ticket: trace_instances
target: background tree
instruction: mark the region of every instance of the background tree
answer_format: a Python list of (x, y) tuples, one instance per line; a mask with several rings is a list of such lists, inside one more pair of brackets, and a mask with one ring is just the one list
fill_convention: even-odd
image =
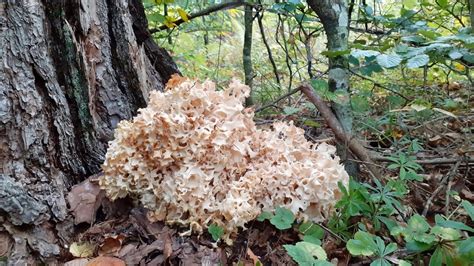
[[(15, 246), (12, 261), (19, 264), (25, 263), (27, 244), (44, 257), (58, 255), (60, 243), (54, 238), (44, 237), (54, 235), (54, 227), (46, 226), (50, 220), (59, 223), (65, 220), (67, 213), (65, 193), (72, 185), (99, 171), (104, 159), (108, 141), (112, 139), (114, 129), (119, 121), (131, 118), (139, 108), (145, 106), (150, 90), (161, 90), (171, 74), (180, 72), (167, 52), (156, 45), (147, 29), (147, 22), (142, 4), (140, 0), (94, 1), (25, 1), (0, 2), (0, 57), (2, 62), (0, 70), (0, 207), (2, 222), (15, 238)], [(19, 225), (36, 225), (23, 234), (12, 234)]]

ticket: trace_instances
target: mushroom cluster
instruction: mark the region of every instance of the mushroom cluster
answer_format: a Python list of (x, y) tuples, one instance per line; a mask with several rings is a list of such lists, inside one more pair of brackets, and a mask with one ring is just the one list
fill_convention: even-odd
[(225, 229), (224, 239), (230, 242), (230, 235), (265, 211), (273, 211), (277, 205), (289, 209), (301, 220), (321, 221), (325, 218), (341, 195), (337, 183), (348, 183), (348, 176), (335, 153), (335, 147), (324, 143), (317, 145), (305, 140), (303, 129), (296, 127), (291, 123), (275, 122), (270, 130), (258, 129), (253, 121), (254, 111), (243, 107), (244, 99), (249, 95), (250, 89), (237, 81), (232, 81), (226, 90), (217, 91), (214, 83), (207, 81), (203, 83), (175, 76), (168, 83), (165, 92), (155, 91), (151, 93), (149, 103), (133, 120), (120, 122), (115, 132), (115, 139), (110, 142), (103, 168), (104, 174), (100, 179), (100, 186), (112, 200), (130, 195), (137, 198), (149, 210), (148, 217), (151, 221), (163, 221), (190, 226), (192, 230), (199, 232), (211, 224), (216, 224)]

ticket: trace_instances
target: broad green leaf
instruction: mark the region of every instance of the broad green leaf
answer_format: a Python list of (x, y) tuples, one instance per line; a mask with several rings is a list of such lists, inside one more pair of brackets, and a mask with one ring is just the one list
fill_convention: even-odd
[(262, 212), (257, 218), (258, 219), (256, 220), (261, 222), (265, 220), (270, 220), (274, 215), (272, 213), (268, 212), (264, 212), (266, 211)]
[(464, 240), (459, 243), (459, 251), (460, 255), (464, 256), (465, 255), (471, 255), (471, 259), (474, 260), (474, 237), (470, 237)]
[(401, 266), (411, 266), (412, 264), (410, 262), (403, 260), (398, 260), (398, 265)]
[(300, 265), (327, 265), (325, 264), (319, 264), (317, 260), (323, 261), (327, 259), (326, 253), (322, 247), (318, 245), (312, 243), (306, 242), (299, 242), (294, 245), (282, 245), (285, 249), (292, 258), (294, 260)]
[(322, 239), (324, 237), (325, 231), (318, 225), (314, 223), (310, 222), (304, 222), (299, 226), (298, 231), (306, 236), (310, 236), (310, 235), (318, 239)]
[(424, 54), (420, 54), (411, 58), (407, 61), (407, 67), (412, 69), (424, 66), (428, 64), (430, 59), (428, 55)]
[(435, 215), (435, 220), (436, 224), (440, 226), (445, 227), (462, 230), (467, 231), (474, 233), (474, 229), (463, 223), (455, 221), (446, 220), (440, 215)]
[(449, 52), (449, 57), (454, 60), (458, 59), (464, 56), (463, 55), (463, 54), (457, 50), (451, 50), (453, 51)]
[(377, 245), (374, 239), (374, 236), (366, 232), (362, 231), (358, 231), (354, 236), (354, 239), (350, 239), (347, 243), (346, 246), (349, 251), (352, 255), (359, 255), (370, 256), (376, 253), (377, 249)]
[(407, 9), (412, 9), (416, 7), (418, 3), (418, 1), (416, 0), (403, 0), (402, 2), (404, 7)]
[(278, 207), (277, 206), (275, 213), (275, 215), (270, 219), (270, 223), (274, 225), (277, 229), (282, 230), (288, 229), (291, 228), (295, 218), (294, 214), (289, 210), (284, 208)]
[(431, 233), (436, 235), (441, 238), (441, 239), (450, 241), (457, 240), (461, 237), (460, 232), (454, 229), (439, 226), (435, 226), (431, 229)]
[(415, 252), (422, 252), (430, 249), (433, 247), (433, 243), (426, 243), (415, 241), (407, 241), (406, 246), (407, 250)]
[(388, 266), (392, 265), (385, 259), (383, 258), (379, 258), (370, 263), (370, 266)]
[(385, 68), (393, 68), (397, 66), (402, 62), (402, 58), (398, 55), (394, 54), (381, 54), (376, 57), (376, 59), (378, 64)]
[(463, 200), (462, 200), (461, 204), (470, 217), (473, 222), (474, 220), (474, 207), (469, 201)]
[(218, 241), (220, 239), (224, 232), (224, 229), (221, 227), (215, 224), (211, 224), (208, 228), (208, 231), (211, 235), (214, 241)]
[(439, 246), (434, 252), (431, 257), (429, 264), (429, 266), (439, 266), (443, 264), (443, 253), (441, 248)]
[(384, 251), (382, 255), (385, 256), (390, 254), (396, 251), (397, 249), (398, 248), (396, 243), (391, 243), (386, 246)]
[(372, 50), (368, 50), (354, 49), (351, 53), (352, 56), (356, 58), (365, 57), (367, 57), (376, 56), (380, 54), (380, 52)]
[(436, 1), (440, 7), (444, 8), (448, 7), (448, 0), (438, 0)]

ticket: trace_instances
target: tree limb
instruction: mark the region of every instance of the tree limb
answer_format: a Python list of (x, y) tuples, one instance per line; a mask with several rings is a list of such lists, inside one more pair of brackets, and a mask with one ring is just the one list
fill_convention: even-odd
[[(211, 14), (212, 13), (222, 10), (238, 7), (246, 4), (245, 1), (241, 0), (236, 0), (238, 1), (227, 2), (219, 4), (214, 5), (207, 8), (194, 13), (189, 14), (188, 17), (189, 20)], [(160, 27), (149, 30), (151, 34), (164, 30), (169, 28), (165, 25), (161, 25)], [(183, 23), (186, 22), (181, 18), (173, 22), (175, 24), (178, 26)]]
[(317, 108), (327, 123), (334, 133), (337, 139), (347, 144), (349, 148), (360, 160), (364, 162), (366, 166), (373, 175), (380, 180), (383, 176), (375, 166), (373, 161), (369, 155), (369, 153), (361, 143), (348, 133), (346, 133), (332, 111), (320, 97), (316, 94), (314, 92), (313, 88), (308, 84), (303, 84), (298, 87), (306, 96)]

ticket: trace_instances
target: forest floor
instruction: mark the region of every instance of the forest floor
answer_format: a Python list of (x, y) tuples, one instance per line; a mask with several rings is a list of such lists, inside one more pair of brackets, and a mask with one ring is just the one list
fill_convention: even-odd
[[(254, 221), (249, 223), (246, 230), (242, 230), (235, 237), (234, 245), (228, 246), (221, 242), (215, 242), (207, 231), (200, 236), (195, 234), (189, 235), (188, 228), (182, 228), (161, 223), (150, 223), (146, 217), (146, 210), (135, 205), (132, 199), (123, 199), (112, 202), (108, 201), (95, 183), (96, 175), (75, 186), (69, 194), (68, 199), (73, 208), (72, 215), (78, 225), (64, 226), (58, 233), (73, 244), (64, 248), (60, 260), (69, 265), (86, 265), (94, 257), (96, 265), (120, 265), (124, 262), (128, 265), (258, 265), (296, 265), (282, 245), (297, 243), (301, 237), (297, 231), (292, 229), (280, 231), (267, 221), (263, 222)], [(421, 123), (407, 119), (386, 127), (386, 132), (378, 133), (368, 130), (361, 130), (358, 135), (368, 148), (377, 152), (381, 158), (395, 154), (403, 143), (394, 144), (405, 135), (417, 138), (422, 148), (416, 154), (417, 162), (423, 166), (422, 181), (409, 182), (409, 194), (401, 200), (408, 216), (412, 213), (425, 213), (428, 221), (433, 221), (435, 214), (445, 214), (456, 215), (458, 221), (463, 221), (469, 224), (463, 214), (456, 213), (456, 199), (461, 198), (474, 203), (474, 169), (472, 138), (474, 118), (473, 110), (468, 108), (451, 112), (443, 112)], [(256, 123), (264, 127), (277, 120), (294, 120), (296, 124), (306, 129), (308, 139), (317, 142), (323, 140), (334, 144), (335, 140), (331, 130), (321, 118), (315, 117), (313, 111), (304, 109), (297, 115), (283, 115), (279, 114), (260, 116), (256, 119)], [(328, 255), (328, 259), (338, 265), (364, 265), (370, 262), (351, 257), (346, 248), (346, 243), (326, 229), (326, 235), (321, 244)], [(396, 178), (397, 173), (387, 169), (388, 163), (382, 159), (376, 163), (387, 178)], [(363, 166), (358, 181), (370, 183), (370, 176)], [(353, 217), (352, 224), (364, 223), (369, 229), (372, 225), (363, 217)], [(304, 123), (301, 117), (309, 117), (320, 125)], [(464, 90), (451, 93), (451, 97), (464, 97)], [(375, 113), (372, 118), (378, 119)]]

